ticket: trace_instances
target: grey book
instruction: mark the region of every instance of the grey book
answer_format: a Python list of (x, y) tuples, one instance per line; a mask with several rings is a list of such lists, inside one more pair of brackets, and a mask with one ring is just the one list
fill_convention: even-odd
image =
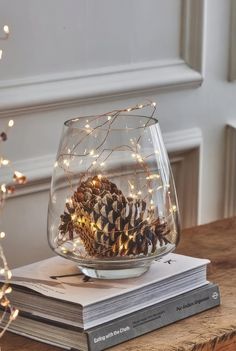
[(93, 351), (99, 351), (137, 337), (146, 333), (165, 326), (219, 305), (220, 303), (220, 293), (217, 285), (209, 283), (204, 286), (145, 308), (90, 329), (86, 330), (77, 327), (36, 316), (29, 313), (24, 313), (17, 318), (10, 326), (10, 330), (15, 333), (70, 350)]

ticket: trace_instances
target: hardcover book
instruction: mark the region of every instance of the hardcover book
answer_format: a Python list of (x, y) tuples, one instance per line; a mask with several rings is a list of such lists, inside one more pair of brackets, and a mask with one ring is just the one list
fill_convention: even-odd
[(89, 279), (81, 274), (75, 263), (60, 257), (54, 257), (13, 270), (12, 282), (15, 286), (11, 295), (11, 302), (22, 311), (44, 318), (81, 328), (86, 330), (137, 311), (198, 288), (207, 284), (206, 273), (206, 266), (210, 261), (171, 253), (152, 264), (149, 271), (138, 278), (119, 280), (103, 280)]

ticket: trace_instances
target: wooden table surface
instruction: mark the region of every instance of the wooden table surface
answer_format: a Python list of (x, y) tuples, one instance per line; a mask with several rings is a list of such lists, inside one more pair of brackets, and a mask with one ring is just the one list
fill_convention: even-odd
[[(142, 336), (109, 349), (113, 351), (203, 351), (236, 351), (236, 217), (231, 219), (223, 220), (189, 229), (183, 231), (181, 241), (177, 250), (178, 253), (204, 258), (208, 258), (212, 261), (208, 268), (208, 279), (219, 284), (221, 292), (222, 302), (221, 306), (215, 308), (178, 322)], [(7, 332), (1, 340), (2, 351), (60, 351), (61, 349), (48, 345), (37, 342)]]

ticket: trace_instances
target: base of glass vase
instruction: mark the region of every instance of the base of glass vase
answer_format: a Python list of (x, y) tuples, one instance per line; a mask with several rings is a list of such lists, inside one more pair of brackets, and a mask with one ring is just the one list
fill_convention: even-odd
[(144, 273), (148, 270), (150, 266), (148, 265), (149, 266), (144, 266), (131, 268), (121, 269), (111, 269), (113, 270), (101, 269), (83, 267), (79, 266), (79, 268), (83, 274), (87, 276), (92, 278), (103, 279), (118, 279), (133, 278), (138, 277)]

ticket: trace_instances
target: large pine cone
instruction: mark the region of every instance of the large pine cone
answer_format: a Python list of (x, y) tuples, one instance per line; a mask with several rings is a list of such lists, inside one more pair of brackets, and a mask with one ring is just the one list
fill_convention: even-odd
[[(66, 203), (67, 211), (61, 217), (61, 225), (59, 226), (60, 236), (63, 237), (68, 236), (68, 239), (73, 240), (75, 236), (81, 239), (87, 252), (90, 256), (101, 257), (107, 257), (136, 255), (154, 253), (159, 242), (160, 246), (168, 242), (165, 236), (168, 232), (166, 226), (166, 222), (161, 224), (159, 219), (150, 220), (153, 216), (153, 211), (146, 209), (146, 202), (140, 199), (134, 199), (131, 197), (125, 197), (115, 184), (109, 181), (106, 177), (95, 176), (89, 178), (79, 186), (72, 196), (71, 201)], [(149, 220), (144, 218), (149, 217)]]

